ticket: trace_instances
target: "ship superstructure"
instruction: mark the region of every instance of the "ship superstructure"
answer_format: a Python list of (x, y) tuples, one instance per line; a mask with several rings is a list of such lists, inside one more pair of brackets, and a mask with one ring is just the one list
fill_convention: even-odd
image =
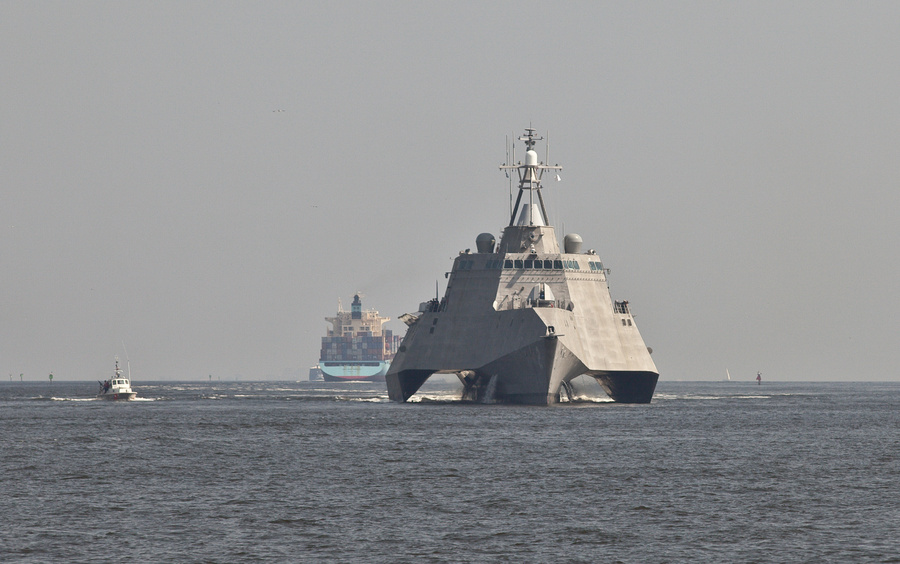
[(357, 293), (354, 297), (350, 312), (344, 311), (339, 301), (338, 311), (335, 316), (324, 318), (332, 325), (322, 340), (319, 368), (325, 381), (384, 381), (385, 374), (399, 344), (399, 337), (393, 335), (392, 331), (382, 326), (391, 318), (380, 316), (377, 310), (362, 310), (361, 294)]
[(594, 250), (582, 251), (582, 238), (576, 234), (566, 235), (561, 250), (553, 227), (549, 225), (540, 185), (544, 171), (561, 171), (559, 166), (539, 162), (534, 146), (542, 138), (530, 127), (520, 139), (526, 146), (525, 161), (499, 167), (518, 174), (519, 192), (499, 244), (489, 232), (476, 236), (476, 252), (462, 251), (454, 261), (444, 296), (421, 304), (418, 311), (400, 317), (410, 326), (385, 377), (391, 400), (406, 402), (433, 373), (457, 373), (464, 386), (464, 400), (546, 405), (560, 401), (561, 394), (573, 395), (568, 381), (583, 374), (595, 378), (615, 402), (650, 403), (659, 375), (637, 327), (628, 301), (613, 301), (608, 290), (607, 270)]

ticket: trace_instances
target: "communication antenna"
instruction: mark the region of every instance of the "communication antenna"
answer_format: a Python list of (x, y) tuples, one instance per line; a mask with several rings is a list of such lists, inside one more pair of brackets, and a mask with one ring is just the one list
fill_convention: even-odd
[(549, 156), (550, 152), (550, 133), (548, 129), (547, 133), (546, 150), (546, 155), (545, 164), (549, 164), (550, 162)]
[[(550, 133), (547, 129), (546, 140), (546, 155), (544, 164), (549, 165), (550, 163), (549, 154), (550, 156)], [(557, 220), (558, 218), (558, 208), (552, 208), (557, 210)], [(545, 219), (549, 221), (549, 217)], [(554, 224), (558, 224), (558, 221), (554, 223)], [(549, 195), (547, 199), (550, 199)]]
[(128, 376), (129, 381), (131, 380), (130, 365), (130, 360), (127, 352), (127, 348), (125, 346), (124, 340), (122, 340), (123, 349), (124, 349), (126, 356), (126, 361)]
[[(512, 175), (510, 175), (510, 214), (512, 217), (513, 213), (512, 194)], [(508, 161), (508, 164), (512, 164), (515, 160), (515, 133), (512, 142), (512, 161)]]
[[(508, 200), (509, 208), (509, 213), (512, 214), (512, 179), (507, 170), (506, 175), (509, 181), (509, 196)], [(510, 153), (510, 149), (509, 136), (507, 133), (506, 138), (506, 162), (509, 163)]]
[[(517, 198), (510, 214), (510, 226), (514, 225), (521, 200), (527, 191), (528, 205), (533, 210), (535, 194), (539, 203), (542, 221), (549, 221), (541, 189), (541, 181), (544, 171), (548, 170), (559, 171), (562, 167), (539, 162), (535, 148), (536, 142), (545, 139), (537, 134), (533, 127), (527, 127), (524, 135), (517, 138), (526, 144), (525, 163), (514, 163), (508, 162), (501, 166), (501, 170), (513, 170), (517, 172), (519, 182)], [(532, 224), (533, 216), (522, 225)], [(513, 144), (513, 161), (515, 161), (514, 146)]]

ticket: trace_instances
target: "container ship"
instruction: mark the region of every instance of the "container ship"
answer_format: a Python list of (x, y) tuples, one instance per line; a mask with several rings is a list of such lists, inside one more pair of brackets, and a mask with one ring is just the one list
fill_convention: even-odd
[(344, 311), (340, 302), (335, 316), (325, 318), (332, 326), (322, 340), (319, 368), (322, 376), (326, 382), (374, 381), (384, 381), (391, 361), (400, 343), (400, 338), (382, 326), (391, 318), (380, 316), (377, 310), (362, 310), (361, 294), (357, 293), (353, 299), (350, 312)]

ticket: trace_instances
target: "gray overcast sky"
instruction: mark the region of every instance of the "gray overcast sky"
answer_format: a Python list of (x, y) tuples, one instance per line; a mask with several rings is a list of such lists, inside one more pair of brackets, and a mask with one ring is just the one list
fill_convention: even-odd
[(0, 375), (94, 381), (109, 374), (113, 356), (128, 348), (135, 380), (298, 378), (317, 360), (326, 317), (358, 291), (402, 333), (397, 317), (432, 296), (454, 256), (484, 230), (499, 235), (508, 214), (508, 183), (497, 167), (505, 157), (505, 137), (529, 126), (551, 135), (551, 160), (565, 166), (561, 181), (545, 189), (551, 218), (560, 232), (578, 232), (610, 269), (613, 298), (629, 299), (664, 381), (754, 377), (758, 369), (771, 380), (898, 380), (900, 163), (900, 2), (501, 2), (251, 2), (4, 2), (0, 4)]

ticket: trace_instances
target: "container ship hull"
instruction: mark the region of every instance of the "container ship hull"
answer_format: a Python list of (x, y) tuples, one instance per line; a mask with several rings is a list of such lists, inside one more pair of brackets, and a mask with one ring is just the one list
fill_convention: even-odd
[(376, 382), (384, 382), (386, 373), (390, 364), (389, 361), (364, 361), (358, 362), (322, 361), (319, 366), (325, 382), (346, 382), (353, 381)]

